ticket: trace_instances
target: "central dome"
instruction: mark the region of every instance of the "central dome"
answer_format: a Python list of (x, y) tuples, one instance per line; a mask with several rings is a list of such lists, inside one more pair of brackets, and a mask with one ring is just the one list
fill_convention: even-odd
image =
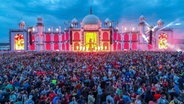
[(85, 16), (82, 21), (83, 26), (84, 25), (91, 24), (99, 24), (100, 22), (99, 18), (95, 15), (91, 14), (90, 14), (86, 16)]

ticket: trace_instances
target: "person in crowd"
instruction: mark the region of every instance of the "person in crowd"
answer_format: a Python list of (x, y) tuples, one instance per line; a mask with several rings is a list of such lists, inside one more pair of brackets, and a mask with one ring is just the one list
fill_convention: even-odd
[(73, 52), (7, 52), (1, 54), (0, 61), (0, 103), (4, 104), (6, 103), (23, 104), (27, 103), (38, 104), (47, 104), (51, 103), (56, 104), (60, 103), (65, 104), (82, 104), (86, 103), (95, 104), (115, 104), (113, 103), (122, 104), (136, 103), (140, 104), (144, 103), (153, 104), (165, 104), (179, 102), (183, 102), (184, 94), (184, 53), (180, 52), (160, 51), (123, 51), (121, 52)]

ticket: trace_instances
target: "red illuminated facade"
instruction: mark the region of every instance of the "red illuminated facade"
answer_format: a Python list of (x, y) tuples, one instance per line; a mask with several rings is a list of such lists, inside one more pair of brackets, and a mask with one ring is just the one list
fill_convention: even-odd
[[(160, 49), (160, 50), (164, 49), (164, 50), (169, 48), (168, 45), (171, 44), (173, 34), (172, 33), (172, 29), (162, 29), (163, 25), (162, 21), (158, 21), (158, 26), (153, 29), (153, 28), (146, 30), (147, 27), (143, 17), (140, 17), (140, 22), (138, 25), (139, 29), (137, 30), (134, 29), (130, 31), (126, 29), (127, 30), (123, 32), (114, 26), (112, 25), (112, 21), (107, 17), (103, 23), (96, 15), (92, 14), (92, 9), (89, 15), (85, 16), (79, 24), (78, 19), (74, 18), (69, 24), (65, 25), (63, 29), (59, 26), (56, 28), (51, 27), (47, 29), (44, 25), (42, 18), (38, 18), (36, 26), (30, 27), (27, 29), (25, 29), (25, 22), (21, 21), (19, 25), (19, 29), (10, 30), (10, 36), (11, 50), (14, 51), (26, 50), (31, 51), (69, 51), (80, 52), (78, 51), (87, 52), (101, 52), (129, 50), (155, 50)], [(151, 29), (154, 32), (150, 32)]]

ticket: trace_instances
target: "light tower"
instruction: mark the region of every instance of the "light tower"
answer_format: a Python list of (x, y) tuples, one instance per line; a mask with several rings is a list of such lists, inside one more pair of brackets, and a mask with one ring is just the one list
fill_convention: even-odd
[(36, 41), (37, 39), (37, 45), (36, 50), (39, 51), (43, 51), (44, 50), (43, 47), (44, 49), (43, 36), (43, 30), (44, 24), (43, 26), (42, 18), (37, 18), (37, 27), (38, 31), (37, 35), (36, 39), (37, 37)]
[(138, 24), (139, 28), (139, 35), (140, 33), (139, 38), (139, 49), (143, 50), (147, 50), (148, 48), (148, 41), (145, 35), (145, 32), (146, 28), (145, 30), (146, 26), (145, 19), (143, 15), (142, 14), (139, 18), (139, 26)]

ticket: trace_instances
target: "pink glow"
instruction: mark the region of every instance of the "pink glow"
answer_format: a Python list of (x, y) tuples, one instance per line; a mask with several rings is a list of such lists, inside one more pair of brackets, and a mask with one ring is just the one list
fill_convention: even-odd
[(101, 39), (107, 41), (109, 36), (108, 37), (108, 33), (106, 32), (104, 32), (103, 35), (103, 39)]
[(128, 51), (129, 47), (129, 42), (125, 42), (124, 45), (124, 49), (127, 49)]
[(76, 40), (80, 40), (80, 36), (79, 32), (75, 32), (74, 35), (74, 39), (72, 40), (78, 41)]
[(51, 41), (51, 37), (50, 34), (46, 34), (46, 42), (50, 42)]
[(121, 41), (121, 34), (119, 32), (118, 37), (118, 39), (116, 40)]
[(59, 50), (59, 46), (58, 43), (55, 43), (54, 46), (54, 50)]
[(60, 35), (56, 34), (54, 36), (54, 42), (59, 42), (59, 36)]
[(132, 50), (137, 50), (137, 42), (132, 42)]
[(51, 46), (50, 43), (47, 43), (46, 46), (46, 50), (51, 50)]
[(129, 41), (129, 34), (124, 34), (124, 41)]

